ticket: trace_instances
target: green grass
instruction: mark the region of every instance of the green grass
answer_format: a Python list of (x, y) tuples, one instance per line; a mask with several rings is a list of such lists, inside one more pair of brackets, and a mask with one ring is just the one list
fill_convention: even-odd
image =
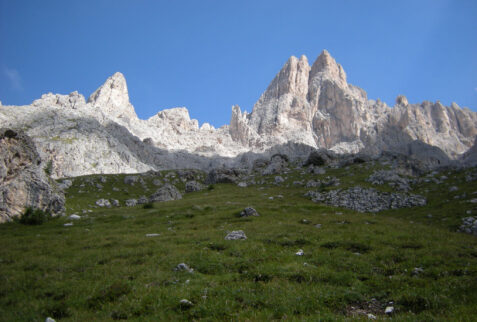
[[(342, 169), (328, 169), (325, 175), (302, 174), (300, 169), (282, 175), (287, 180), (280, 186), (273, 185), (274, 176), (267, 176), (265, 185), (242, 188), (229, 184), (215, 184), (213, 188), (184, 195), (182, 200), (138, 206), (103, 209), (93, 207), (96, 200), (102, 198), (123, 200), (152, 194), (157, 188), (152, 180), (165, 181), (166, 171), (159, 177), (143, 175), (144, 183), (132, 186), (123, 184), (125, 175), (103, 175), (107, 182), (100, 182), (100, 176), (77, 177), (67, 193), (67, 215), (77, 213), (83, 217), (71, 227), (63, 227), (68, 218), (57, 218), (37, 227), (13, 223), (0, 225), (0, 321), (41, 321), (50, 316), (62, 321), (76, 321), (124, 319), (142, 321), (219, 320), (262, 321), (286, 319), (303, 321), (366, 320), (365, 316), (352, 316), (353, 307), (362, 307), (374, 298), (383, 309), (372, 313), (384, 320), (384, 307), (392, 300), (396, 311), (393, 321), (432, 321), (437, 320), (474, 321), (477, 304), (477, 237), (455, 232), (466, 210), (477, 211), (467, 200), (476, 197), (477, 183), (464, 181), (465, 172), (445, 174), (450, 178), (443, 184), (424, 183), (416, 186), (414, 192), (424, 194), (430, 202), (426, 207), (385, 211), (378, 214), (364, 214), (314, 203), (302, 196), (309, 189), (291, 185), (294, 180), (324, 179), (327, 175), (339, 177), (342, 188), (355, 185), (372, 186), (364, 180), (380, 165), (364, 164)], [(225, 241), (226, 232), (243, 229), (249, 239), (241, 241)], [(260, 213), (260, 217), (238, 218), (237, 213), (247, 206), (252, 206)], [(175, 272), (173, 267), (183, 262), (193, 268), (195, 273)], [(190, 307), (179, 304), (181, 299), (189, 299), (194, 305)], [(183, 191), (185, 183), (176, 176), (176, 186)], [(458, 192), (447, 192), (451, 184), (459, 187)], [(423, 273), (413, 274), (416, 267), (423, 268)], [(382, 190), (391, 191), (389, 186), (376, 186)], [(453, 199), (464, 193), (468, 194), (465, 199)], [(294, 255), (300, 249), (304, 250), (305, 256)], [(158, 237), (145, 237), (151, 233), (159, 233)], [(100, 192), (95, 186), (97, 182), (103, 186)]]

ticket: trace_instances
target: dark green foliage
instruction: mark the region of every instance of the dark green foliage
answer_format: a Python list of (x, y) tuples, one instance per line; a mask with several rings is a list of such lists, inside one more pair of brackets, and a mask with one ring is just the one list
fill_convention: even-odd
[(209, 191), (214, 190), (215, 186), (213, 184), (209, 184), (211, 185), (208, 185), (207, 190)]
[(143, 209), (152, 209), (154, 208), (154, 204), (150, 202), (147, 203), (146, 202), (143, 206)]
[(39, 209), (34, 209), (30, 207), (28, 207), (18, 220), (19, 224), (30, 225), (40, 225), (48, 221), (52, 218), (51, 214), (47, 212), (45, 212)]
[(53, 165), (52, 160), (48, 160), (46, 165), (44, 169), (45, 173), (49, 176), (51, 176), (53, 168)]

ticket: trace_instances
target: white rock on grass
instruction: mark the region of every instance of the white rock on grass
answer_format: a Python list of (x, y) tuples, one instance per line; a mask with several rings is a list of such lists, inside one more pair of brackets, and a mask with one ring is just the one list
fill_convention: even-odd
[(68, 217), (68, 218), (72, 220), (77, 220), (81, 219), (81, 216), (74, 214), (73, 214)]
[(387, 306), (385, 309), (385, 314), (390, 315), (394, 312), (394, 307), (392, 306)]
[(234, 231), (230, 232), (225, 236), (225, 240), (246, 240), (247, 238), (245, 234), (242, 230), (237, 230), (239, 231)]
[(299, 249), (298, 252), (295, 253), (295, 255), (299, 256), (303, 256), (304, 255), (304, 251), (301, 249)]
[(73, 224), (71, 221), (70, 223), (66, 223), (62, 226), (68, 227), (73, 226)]
[(186, 299), (182, 299), (181, 301), (180, 299), (180, 305), (185, 307), (189, 307), (193, 306), (193, 303), (190, 301)]
[(96, 201), (95, 204), (100, 207), (111, 207), (111, 204), (109, 200), (107, 199), (100, 199)]
[(181, 263), (177, 265), (174, 269), (174, 271), (185, 271), (191, 273), (193, 273), (194, 269), (189, 267), (186, 263)]
[(136, 206), (137, 204), (137, 200), (135, 199), (129, 199), (125, 201), (126, 206), (129, 207)]
[(54, 318), (48, 317), (47, 317), (45, 321), (46, 322), (56, 322), (56, 320), (52, 319)]
[(157, 233), (149, 233), (151, 234), (146, 234), (146, 237), (156, 237), (161, 235)]

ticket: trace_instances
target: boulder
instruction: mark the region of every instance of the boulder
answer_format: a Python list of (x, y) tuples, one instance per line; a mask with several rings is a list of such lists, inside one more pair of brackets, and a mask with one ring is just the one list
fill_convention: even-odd
[(200, 183), (196, 181), (187, 181), (185, 187), (185, 192), (187, 193), (199, 191), (205, 188), (204, 187), (201, 183)]
[(242, 230), (237, 230), (239, 231), (234, 231), (230, 232), (226, 235), (225, 240), (243, 240), (247, 239), (246, 235), (245, 234)]
[(29, 207), (51, 213), (52, 215), (56, 215), (64, 211), (65, 198), (63, 192), (59, 188), (54, 181), (48, 178), (46, 172), (51, 171), (51, 163), (43, 164), (38, 153), (34, 143), (31, 138), (21, 131), (4, 128), (0, 130), (0, 223), (12, 220), (15, 217), (19, 216)]
[(239, 177), (240, 173), (239, 171), (235, 169), (221, 168), (217, 168), (209, 172), (207, 177), (205, 181), (206, 184), (227, 183), (236, 183), (239, 181)]
[(159, 202), (182, 199), (182, 195), (181, 194), (176, 187), (168, 183), (166, 183), (163, 187), (159, 188), (156, 192), (149, 197), (149, 201), (152, 202)]
[(259, 216), (258, 212), (253, 208), (251, 207), (247, 207), (242, 211), (240, 213), (240, 217)]
[(135, 199), (129, 199), (125, 201), (125, 205), (128, 207), (136, 206), (137, 204), (137, 200)]
[(111, 204), (109, 200), (107, 199), (100, 199), (95, 202), (97, 206), (102, 207), (109, 207), (107, 208), (111, 207)]
[(270, 162), (266, 168), (262, 171), (262, 175), (279, 174), (283, 172), (286, 168), (288, 164), (288, 158), (286, 155), (280, 154), (276, 154), (271, 157), (271, 158)]
[(313, 165), (314, 166), (322, 166), (326, 165), (336, 158), (336, 156), (334, 152), (324, 149), (319, 149), (310, 153), (304, 165), (305, 166)]

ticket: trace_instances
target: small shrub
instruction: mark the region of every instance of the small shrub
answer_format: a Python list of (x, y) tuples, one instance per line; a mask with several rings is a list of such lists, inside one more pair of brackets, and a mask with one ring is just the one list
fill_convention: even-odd
[(212, 184), (211, 184), (207, 187), (207, 191), (208, 189), (210, 191), (215, 189), (214, 185)]
[(51, 176), (53, 168), (52, 160), (48, 160), (46, 165), (44, 169), (45, 173), (49, 176)]
[(51, 214), (47, 212), (45, 212), (39, 209), (34, 209), (30, 207), (29, 206), (21, 216), (18, 221), (20, 224), (29, 225), (40, 225), (50, 220), (51, 218)]
[(147, 203), (146, 202), (143, 206), (143, 209), (152, 209), (154, 208), (154, 204), (150, 202)]

